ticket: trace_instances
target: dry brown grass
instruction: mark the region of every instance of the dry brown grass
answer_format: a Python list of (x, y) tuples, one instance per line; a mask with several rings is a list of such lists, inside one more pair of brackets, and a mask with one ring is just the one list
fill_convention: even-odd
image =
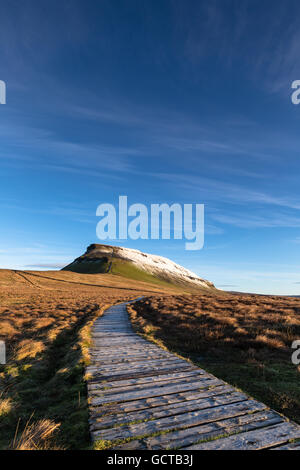
[[(43, 419), (31, 424), (30, 425), (30, 421), (27, 422), (25, 427), (19, 437), (16, 436), (10, 448), (12, 450), (54, 450), (52, 440), (53, 435), (60, 425), (52, 421), (47, 419)], [(58, 446), (55, 450), (59, 450)]]
[[(114, 289), (73, 283), (55, 281), (43, 279), (38, 279), (38, 286), (33, 286), (21, 280), (16, 274), (15, 283), (3, 282), (0, 275), (1, 298), (0, 309), (0, 339), (5, 341), (7, 346), (8, 358), (18, 362), (28, 358), (34, 358), (43, 352), (47, 347), (61, 332), (74, 326), (78, 320), (90, 313), (95, 312), (105, 305), (134, 298), (142, 293), (138, 288), (132, 291), (123, 287)], [(90, 275), (89, 281), (93, 280)]]
[(4, 396), (3, 391), (0, 395), (0, 418), (2, 415), (2, 417), (6, 415), (11, 412), (13, 404), (12, 405), (12, 400), (9, 398), (2, 398), (3, 394)]
[(300, 338), (300, 299), (293, 298), (251, 295), (206, 295), (152, 296), (137, 303), (130, 309), (132, 321), (137, 329), (152, 339), (159, 341), (170, 349), (192, 359), (222, 378), (254, 395), (300, 423), (300, 377), (298, 368), (291, 363), (292, 341)]
[(249, 295), (245, 296), (230, 295), (223, 297), (207, 295), (157, 296), (141, 301), (138, 305), (139, 316), (133, 316), (136, 322), (141, 322), (143, 318), (149, 326), (161, 329), (161, 334), (166, 333), (171, 337), (180, 335), (181, 348), (190, 351), (203, 353), (212, 345), (222, 353), (227, 343), (233, 342), (235, 349), (243, 351), (243, 355), (250, 348), (255, 349), (258, 359), (261, 351), (264, 357), (267, 353), (271, 356), (280, 354), (284, 355), (290, 351), (291, 342), (300, 337), (300, 299)]
[[(89, 328), (97, 316), (101, 315), (104, 309), (113, 304), (140, 296), (152, 288), (142, 283), (129, 281), (97, 275), (81, 275), (74, 273), (16, 273), (12, 271), (0, 270), (0, 340), (5, 340), (7, 352), (7, 366), (0, 366), (0, 449), (10, 446), (19, 421), (15, 445), (17, 449), (55, 447), (78, 448), (88, 444), (88, 419), (85, 383), (83, 379), (85, 362), (88, 362)], [(47, 440), (39, 440), (38, 436), (42, 437), (47, 435)], [(25, 426), (33, 413), (30, 425)], [(47, 432), (55, 427), (56, 433)]]

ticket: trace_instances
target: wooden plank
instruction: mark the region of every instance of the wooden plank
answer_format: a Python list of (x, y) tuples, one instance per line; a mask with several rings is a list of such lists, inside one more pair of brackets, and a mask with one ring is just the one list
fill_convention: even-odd
[(151, 367), (156, 368), (163, 367), (169, 365), (188, 365), (190, 364), (183, 361), (164, 359), (159, 360), (151, 360), (145, 361), (141, 363), (139, 361), (135, 363), (132, 362), (130, 367), (127, 363), (113, 364), (104, 364), (96, 366), (92, 365), (87, 368), (88, 372), (93, 371), (98, 371), (100, 372), (108, 370), (108, 371), (127, 370), (147, 368)]
[(98, 344), (98, 346), (96, 342), (97, 349), (99, 353), (105, 354), (105, 353), (109, 355), (111, 352), (115, 355), (119, 352), (131, 352), (129, 353), (137, 352), (137, 353), (150, 351), (153, 352), (159, 352), (159, 350), (155, 348), (148, 348), (143, 345), (142, 345), (135, 343), (130, 344), (129, 342), (125, 341), (121, 342), (117, 345), (109, 344), (111, 345)]
[(187, 366), (185, 367), (181, 363), (173, 362), (168, 362), (160, 364), (145, 364), (143, 363), (139, 365), (137, 364), (131, 367), (125, 366), (121, 363), (119, 367), (115, 367), (107, 368), (109, 367), (93, 368), (91, 367), (87, 368), (87, 373), (88, 373), (94, 376), (96, 375), (108, 377), (116, 375), (120, 375), (124, 374), (126, 375), (130, 375), (147, 372), (151, 372), (152, 371), (154, 375), (156, 371), (159, 372), (165, 370), (170, 370), (182, 368), (188, 368)]
[(134, 422), (135, 421), (142, 421), (167, 417), (192, 411), (200, 410), (206, 408), (210, 408), (243, 401), (248, 399), (245, 395), (239, 392), (232, 392), (234, 393), (229, 393), (218, 396), (216, 395), (210, 398), (190, 400), (189, 402), (183, 402), (175, 404), (161, 406), (154, 409), (149, 409), (141, 411), (135, 411), (131, 413), (116, 414), (102, 419), (91, 426), (91, 430), (103, 429), (116, 426), (121, 424)]
[[(114, 343), (114, 348), (118, 348), (118, 345), (122, 347), (126, 347), (126, 345), (133, 347), (143, 349), (141, 348), (155, 349), (159, 349), (156, 345), (152, 343), (148, 343), (143, 340), (141, 341), (137, 341), (126, 339), (124, 338)], [(108, 346), (103, 344), (103, 340), (98, 340), (97, 338), (93, 338), (93, 344), (97, 345), (97, 347), (102, 348), (107, 351), (107, 347), (109, 347), (109, 344)], [(111, 334), (112, 333), (107, 333), (107, 336)]]
[(147, 352), (147, 351), (140, 353), (141, 352), (135, 353), (134, 352), (128, 353), (122, 353), (120, 350), (119, 354), (110, 354), (104, 355), (100, 352), (96, 355), (91, 355), (92, 360), (96, 363), (96, 362), (101, 361), (103, 364), (107, 361), (123, 359), (127, 360), (143, 358), (147, 358), (145, 360), (157, 357), (159, 355), (160, 357), (164, 357), (170, 360), (171, 356), (163, 354), (159, 354), (158, 352)]
[(217, 379), (214, 379), (207, 381), (206, 385), (195, 391), (182, 392), (169, 395), (161, 395), (157, 397), (135, 400), (128, 402), (113, 404), (107, 404), (96, 407), (91, 406), (91, 411), (93, 415), (97, 414), (97, 416), (104, 415), (111, 413), (125, 412), (128, 413), (130, 412), (168, 404), (181, 402), (213, 395), (214, 394), (218, 394), (218, 390), (224, 387), (229, 387), (221, 381)]
[(99, 383), (94, 383), (88, 384), (88, 389), (91, 390), (106, 387), (106, 386), (111, 388), (116, 387), (139, 384), (144, 384), (163, 381), (168, 381), (176, 379), (187, 378), (189, 377), (202, 376), (204, 371), (200, 370), (192, 371), (183, 372), (166, 374), (157, 376), (144, 377), (136, 379), (122, 380), (114, 382), (115, 381), (108, 382), (104, 381)]
[(175, 357), (164, 353), (163, 351), (140, 351), (136, 352), (136, 353), (132, 351), (128, 354), (121, 353), (120, 349), (118, 353), (113, 353), (113, 352), (110, 354), (104, 355), (100, 352), (99, 351), (97, 355), (92, 356), (94, 361), (109, 362), (116, 360), (124, 359), (129, 360), (137, 358), (138, 359), (143, 359), (145, 360), (158, 357), (160, 358), (163, 357), (169, 359), (171, 359)]
[(169, 357), (174, 357), (174, 355), (162, 349), (147, 347), (143, 346), (141, 349), (141, 347), (135, 348), (137, 347), (119, 345), (117, 348), (110, 348), (110, 350), (105, 348), (101, 348), (99, 345), (95, 350), (90, 352), (92, 356), (102, 356), (106, 357), (113, 356), (118, 356), (119, 354), (126, 355), (135, 355), (158, 354), (163, 354)]
[(204, 378), (194, 382), (181, 384), (176, 384), (172, 385), (164, 384), (160, 386), (155, 386), (149, 389), (146, 388), (141, 390), (135, 391), (127, 391), (120, 393), (112, 393), (107, 396), (103, 393), (103, 397), (90, 397), (90, 403), (95, 406), (107, 403), (129, 401), (144, 398), (149, 398), (162, 395), (166, 395), (191, 390), (197, 390), (208, 381), (212, 379), (210, 377)]
[(279, 414), (272, 411), (263, 411), (255, 413), (243, 415), (236, 417), (210, 423), (181, 430), (139, 440), (134, 440), (116, 447), (113, 449), (128, 450), (147, 450), (178, 449), (198, 442), (216, 438), (221, 436), (228, 435), (274, 425), (284, 421)]
[(163, 359), (152, 360), (148, 360), (141, 363), (141, 361), (134, 362), (132, 361), (129, 366), (126, 362), (122, 362), (113, 364), (113, 363), (109, 364), (103, 363), (98, 365), (92, 365), (87, 367), (87, 372), (99, 371), (103, 371), (108, 370), (108, 371), (132, 369), (149, 367), (150, 366), (154, 368), (171, 364), (185, 365), (189, 364), (184, 361), (179, 360), (175, 358), (173, 359), (169, 359), (161, 358)]
[(162, 351), (160, 352), (156, 350), (149, 350), (145, 349), (142, 351), (133, 351), (135, 350), (124, 351), (120, 349), (119, 348), (117, 352), (112, 351), (109, 353), (105, 354), (99, 349), (97, 353), (90, 354), (93, 359), (98, 359), (96, 358), (102, 359), (103, 362), (105, 359), (114, 358), (131, 358), (148, 355), (149, 356), (154, 356), (158, 354), (163, 354), (164, 356), (169, 358), (175, 356), (165, 353)]
[(143, 423), (91, 432), (92, 436), (94, 440), (101, 439), (114, 441), (112, 440), (131, 438), (137, 436), (150, 435), (154, 433), (175, 429), (186, 428), (223, 419), (257, 411), (261, 411), (267, 407), (262, 404), (253, 400), (248, 400), (240, 403), (236, 403), (197, 411), (189, 412), (182, 414), (164, 418)]
[(297, 442), (293, 442), (286, 444), (278, 446), (279, 447), (272, 448), (269, 450), (300, 450), (300, 443), (299, 441)]
[(163, 354), (167, 357), (174, 357), (174, 355), (172, 355), (168, 354), (163, 351), (149, 349), (143, 348), (143, 350), (133, 350), (132, 348), (129, 350), (123, 350), (120, 348), (116, 351), (111, 350), (110, 352), (104, 353), (99, 347), (96, 354), (95, 353), (91, 354), (92, 359), (93, 358), (97, 358), (97, 357), (105, 359), (107, 358), (130, 357), (138, 356), (151, 355)]
[(129, 370), (121, 371), (113, 371), (108, 374), (104, 371), (105, 372), (94, 372), (90, 381), (105, 380), (111, 380), (113, 377), (113, 380), (124, 379), (134, 378), (146, 376), (166, 374), (169, 371), (179, 371), (196, 370), (196, 366), (179, 366), (176, 364), (174, 365), (169, 365), (156, 370), (150, 367), (143, 369), (133, 371)]
[(168, 387), (172, 385), (177, 385), (179, 386), (187, 384), (199, 383), (199, 380), (205, 380), (212, 377), (208, 375), (201, 375), (193, 377), (184, 378), (165, 381), (158, 381), (146, 384), (140, 384), (128, 385), (117, 387), (109, 388), (111, 387), (107, 386), (100, 388), (89, 389), (91, 397), (103, 396), (115, 394), (134, 392), (150, 390), (160, 390), (164, 387)]
[(130, 367), (130, 364), (141, 363), (148, 363), (151, 361), (163, 361), (161, 360), (172, 362), (173, 360), (163, 355), (157, 355), (153, 356), (133, 356), (131, 360), (131, 358), (123, 358), (121, 357), (113, 359), (107, 359), (103, 360), (103, 358), (98, 358), (93, 360), (93, 366), (95, 367), (104, 365), (105, 366), (121, 364), (126, 365), (127, 363), (127, 367)]
[[(120, 339), (118, 338), (129, 337), (136, 338), (136, 333), (132, 332), (128, 333), (122, 332), (117, 332), (115, 333), (111, 333), (110, 337), (113, 339), (115, 338)], [(94, 327), (93, 330), (92, 336), (95, 337), (100, 338), (107, 339), (107, 334), (102, 334), (99, 329), (98, 329)], [(146, 341), (145, 342), (146, 344)]]
[(285, 421), (284, 423), (269, 427), (265, 429), (251, 431), (220, 439), (213, 441), (195, 445), (183, 448), (186, 450), (259, 450), (268, 448), (277, 445), (286, 443), (291, 439), (300, 438), (300, 427), (294, 424)]
[(98, 353), (110, 355), (108, 354), (116, 354), (119, 352), (132, 354), (136, 352), (149, 351), (157, 352), (159, 350), (155, 348), (147, 348), (143, 346), (137, 345), (131, 345), (125, 344), (127, 345), (120, 345), (116, 348), (112, 348), (111, 346), (104, 346), (98, 345), (97, 349)]
[(130, 373), (132, 374), (136, 372), (140, 372), (152, 370), (153, 372), (158, 371), (164, 368), (182, 367), (182, 363), (172, 362), (164, 362), (160, 364), (136, 364), (131, 367), (126, 366), (128, 365), (121, 364), (117, 367), (112, 366), (111, 368), (107, 367), (92, 368), (94, 367), (87, 368), (87, 372), (91, 374), (97, 374), (97, 373), (105, 375), (109, 375), (113, 376), (115, 374)]

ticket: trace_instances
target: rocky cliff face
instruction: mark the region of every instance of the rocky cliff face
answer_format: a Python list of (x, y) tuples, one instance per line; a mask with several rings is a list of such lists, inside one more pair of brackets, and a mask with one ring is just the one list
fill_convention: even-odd
[(80, 257), (76, 259), (64, 269), (81, 272), (111, 272), (118, 273), (113, 269), (118, 263), (118, 259), (122, 264), (127, 263), (142, 272), (148, 273), (156, 278), (169, 282), (182, 285), (190, 285), (208, 288), (214, 288), (213, 283), (203, 279), (192, 272), (166, 258), (160, 256), (144, 253), (138, 250), (100, 244), (92, 244), (87, 249), (86, 253)]

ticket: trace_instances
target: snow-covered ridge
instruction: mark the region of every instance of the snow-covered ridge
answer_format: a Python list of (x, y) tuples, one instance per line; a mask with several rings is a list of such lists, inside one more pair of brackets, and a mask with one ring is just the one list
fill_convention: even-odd
[[(165, 257), (144, 253), (138, 250), (101, 244), (93, 244), (88, 247), (86, 253), (80, 258), (81, 262), (83, 261), (97, 262), (98, 259), (104, 256), (108, 256), (126, 260), (134, 264), (138, 268), (157, 276), (175, 280), (181, 282), (186, 282), (195, 284), (199, 286), (210, 288), (215, 286), (210, 282), (201, 278), (191, 271), (177, 264)], [(74, 263), (79, 262), (78, 258)]]

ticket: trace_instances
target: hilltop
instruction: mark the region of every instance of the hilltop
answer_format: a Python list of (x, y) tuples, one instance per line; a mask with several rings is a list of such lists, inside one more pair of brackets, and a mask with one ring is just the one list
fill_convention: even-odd
[(119, 275), (125, 278), (137, 280), (166, 286), (174, 285), (179, 287), (206, 290), (215, 290), (213, 283), (198, 276), (194, 273), (167, 258), (151, 254), (144, 253), (138, 250), (101, 244), (91, 244), (83, 255), (77, 258), (70, 264), (62, 269), (65, 271), (70, 271), (85, 274), (91, 274), (102, 273)]

